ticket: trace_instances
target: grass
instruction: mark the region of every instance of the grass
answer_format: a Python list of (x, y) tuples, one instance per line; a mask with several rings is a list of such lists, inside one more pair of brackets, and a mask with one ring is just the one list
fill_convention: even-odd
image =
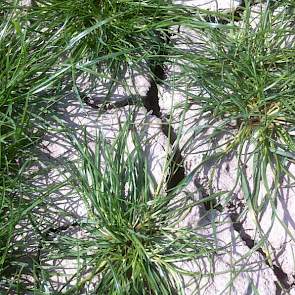
[[(73, 287), (67, 290), (64, 294), (69, 294), (80, 291), (87, 282), (93, 279), (98, 279), (94, 293), (103, 294), (184, 294), (184, 275), (195, 276), (199, 273), (190, 272), (182, 268), (181, 264), (198, 258), (208, 256), (211, 251), (210, 241), (200, 236), (192, 229), (177, 226), (194, 204), (191, 200), (178, 196), (180, 188), (167, 195), (158, 192), (157, 186), (150, 177), (138, 134), (133, 129), (129, 121), (122, 126), (117, 138), (111, 143), (107, 143), (101, 134), (96, 138), (95, 147), (91, 149), (87, 142), (82, 142), (76, 138), (71, 138), (80, 155), (81, 163), (70, 164), (68, 171), (68, 179), (74, 189), (84, 202), (88, 212), (87, 218), (79, 225), (85, 236), (79, 239), (61, 234), (53, 244), (58, 249), (52, 255), (58, 257), (63, 257), (66, 248), (67, 257), (84, 260), (85, 265), (91, 273), (81, 277), (77, 273), (75, 278), (79, 277), (79, 282)], [(128, 152), (126, 148), (128, 137), (132, 142), (135, 148)]]
[[(196, 27), (211, 26), (200, 20), (199, 11), (195, 9), (188, 9), (180, 5), (175, 5), (169, 0), (146, 0), (142, 1), (128, 0), (117, 1), (105, 0), (101, 1), (87, 0), (72, 1), (60, 0), (36, 0), (29, 12), (30, 21), (36, 25), (35, 31), (39, 31), (43, 38), (52, 38), (57, 46), (63, 48), (66, 59), (65, 63), (72, 65), (72, 81), (79, 99), (82, 94), (77, 82), (83, 74), (95, 81), (99, 86), (105, 79), (113, 81), (113, 87), (119, 84), (124, 85), (122, 78), (128, 70), (140, 72), (151, 77), (153, 68), (163, 61), (164, 55), (168, 52), (173, 56), (173, 48), (168, 45), (170, 34), (174, 32), (171, 28), (184, 23), (189, 26)], [(148, 67), (152, 71), (146, 70)]]
[(135, 66), (141, 62), (149, 60), (149, 56), (155, 56), (161, 52), (162, 46), (160, 39), (164, 37), (171, 25), (175, 25), (189, 18), (190, 13), (183, 8), (172, 5), (170, 1), (162, 0), (128, 1), (113, 1), (105, 0), (101, 1), (83, 0), (73, 2), (58, 0), (49, 0), (45, 1), (36, 1), (30, 13), (31, 20), (39, 24), (42, 31), (42, 35), (51, 35), (58, 31), (56, 36), (59, 40), (59, 46), (63, 47), (73, 62), (78, 62), (104, 69), (106, 71), (111, 71), (116, 76), (122, 65), (131, 64)]
[(26, 69), (29, 65), (29, 57), (24, 34), (19, 29), (19, 23), (17, 19), (13, 18), (11, 13), (6, 17), (1, 16), (0, 39), (0, 65), (1, 70), (0, 79), (0, 150), (1, 199), (1, 250), (0, 254), (1, 260), (0, 269), (2, 273), (9, 253), (11, 249), (11, 241), (15, 227), (18, 222), (23, 208), (19, 206), (20, 200), (14, 195), (18, 195), (19, 184), (16, 176), (24, 164), (20, 162), (24, 156), (26, 148), (32, 141), (35, 136), (29, 137), (27, 132), (29, 128), (27, 86), (28, 83)]
[(209, 146), (200, 165), (195, 169), (195, 173), (211, 165), (211, 169), (207, 174), (209, 178), (207, 185), (214, 191), (218, 174), (222, 172), (223, 163), (232, 158), (237, 159), (237, 167), (229, 167), (235, 180), (227, 185), (228, 192), (218, 200), (223, 204), (232, 204), (234, 192), (244, 197), (244, 207), (237, 220), (242, 222), (247, 217), (256, 227), (253, 235), (256, 245), (260, 244), (270, 264), (274, 238), (270, 235), (281, 225), (290, 240), (294, 241), (294, 234), (286, 228), (283, 216), (278, 213), (279, 198), (283, 198), (282, 187), (287, 195), (289, 186), (291, 194), (295, 176), (291, 169), (294, 164), (295, 152), (294, 113), (295, 113), (294, 94), (295, 77), (294, 66), (295, 55), (294, 46), (294, 1), (267, 2), (260, 12), (251, 14), (248, 0), (240, 25), (232, 28), (233, 22), (226, 30), (210, 28), (197, 32), (199, 39), (189, 42), (196, 48), (188, 53), (180, 65), (182, 69), (179, 83), (185, 76), (188, 84), (198, 89), (198, 93), (185, 92), (188, 104), (198, 108), (200, 117), (207, 116), (208, 120), (204, 125), (195, 126), (196, 131), (183, 148), (190, 150), (194, 143), (194, 135), (200, 132), (208, 131), (203, 142)]
[[(118, 83), (124, 68), (141, 69), (143, 64), (149, 65), (151, 77), (157, 65), (165, 60), (177, 59), (176, 64), (182, 68), (181, 78), (185, 77), (189, 84), (200, 88), (201, 95), (190, 94), (187, 103), (196, 105), (221, 124), (212, 133), (217, 137), (232, 130), (230, 138), (219, 152), (213, 151), (213, 156), (221, 161), (228, 153), (236, 153), (241, 164), (237, 175), (249, 209), (257, 215), (264, 210), (258, 198), (262, 183), (266, 190), (265, 200), (276, 203), (274, 197), (279, 187), (282, 174), (287, 174), (294, 180), (287, 167), (295, 158), (294, 120), (295, 106), (293, 96), (295, 83), (294, 50), (287, 42), (291, 42), (294, 1), (267, 2), (267, 9), (260, 13), (260, 21), (253, 28), (248, 1), (239, 26), (204, 22), (207, 15), (220, 17), (222, 13), (209, 13), (196, 9), (188, 9), (164, 0), (125, 1), (63, 0), (36, 0), (30, 8), (23, 9), (18, 1), (1, 1), (0, 6), (0, 124), (0, 291), (6, 279), (9, 285), (7, 295), (12, 290), (19, 294), (83, 294), (85, 285), (97, 279), (94, 294), (186, 294), (187, 277), (197, 278), (213, 274), (187, 271), (183, 264), (203, 258), (208, 259), (217, 251), (227, 252), (212, 246), (217, 242), (202, 238), (195, 230), (178, 225), (196, 203), (180, 193), (191, 178), (187, 177), (177, 186), (167, 191), (165, 179), (156, 184), (150, 174), (139, 136), (136, 132), (132, 113), (127, 123), (122, 125), (116, 137), (111, 144), (99, 133), (95, 141), (95, 147), (68, 131), (68, 136), (79, 154), (77, 162), (68, 161), (66, 168), (67, 182), (81, 199), (87, 209), (87, 218), (77, 220), (77, 227), (83, 234), (79, 238), (62, 231), (52, 239), (38, 231), (42, 244), (47, 245), (50, 251), (42, 262), (35, 260), (27, 275), (33, 281), (32, 286), (25, 287), (26, 279), (19, 273), (9, 278), (6, 274), (10, 266), (23, 264), (14, 252), (19, 245), (15, 237), (22, 234), (20, 224), (41, 201), (33, 199), (32, 195), (44, 198), (53, 190), (47, 186), (40, 193), (36, 187), (27, 187), (28, 168), (32, 163), (34, 145), (42, 136), (55, 114), (51, 106), (63, 95), (74, 92), (80, 100), (77, 79), (83, 73), (93, 76), (98, 84), (106, 78)], [(55, 290), (49, 281), (58, 273), (57, 269), (49, 270), (45, 263), (57, 258), (77, 260), (78, 265), (70, 282)], [(178, 50), (169, 40), (178, 25), (185, 25), (200, 35), (204, 42), (198, 44), (192, 39), (191, 45), (197, 46), (193, 52)], [(244, 169), (250, 157), (253, 161), (254, 189), (250, 185)], [(274, 183), (270, 183), (266, 172), (270, 166), (274, 176)], [(245, 157), (245, 151), (249, 144), (253, 146), (252, 152)], [(221, 20), (233, 20), (228, 13)], [(40, 230), (36, 221), (31, 228)], [(21, 249), (27, 248), (24, 240)], [(266, 239), (262, 236), (261, 245)]]
[[(196, 104), (201, 107), (203, 113), (210, 114), (211, 118), (219, 121), (219, 125), (212, 131), (215, 137), (225, 133), (231, 135), (219, 156), (222, 160), (228, 153), (237, 152), (241, 162), (240, 177), (243, 173), (244, 168), (250, 156), (253, 160), (254, 172), (255, 177), (254, 184), (263, 181), (267, 189), (272, 186), (266, 176), (267, 167), (271, 167), (275, 176), (275, 183), (279, 185), (278, 179), (283, 174), (288, 172), (288, 163), (294, 163), (295, 148), (294, 125), (295, 106), (293, 96), (295, 83), (294, 60), (295, 54), (292, 45), (292, 37), (294, 33), (291, 26), (294, 7), (293, 3), (283, 2), (275, 5), (268, 3), (262, 12), (254, 15), (258, 21), (255, 25), (248, 5), (242, 17), (243, 25), (232, 29), (204, 29), (200, 34), (202, 42), (198, 48), (187, 56), (188, 63), (183, 64), (183, 72), (190, 77), (190, 84), (199, 87), (201, 95), (190, 94), (190, 103)], [(244, 155), (249, 146), (251, 150), (245, 160)], [(252, 192), (252, 196), (257, 195), (258, 192)], [(259, 190), (259, 185), (255, 188)]]
[[(34, 206), (33, 200), (21, 195), (21, 187), (26, 184), (22, 174), (26, 165), (32, 158), (32, 147), (42, 134), (36, 123), (44, 122), (44, 114), (48, 108), (56, 99), (52, 90), (59, 87), (54, 81), (61, 80), (74, 69), (81, 69), (81, 62), (85, 62), (90, 72), (92, 66), (97, 74), (103, 67), (113, 75), (125, 64), (137, 64), (142, 61), (149, 62), (152, 55), (155, 59), (161, 52), (163, 44), (160, 39), (166, 36), (169, 27), (189, 19), (189, 12), (180, 7), (174, 6), (165, 1), (149, 1), (143, 2), (129, 1), (125, 3), (104, 1), (97, 6), (94, 1), (79, 1), (75, 3), (66, 1), (35, 1), (33, 7), (23, 10), (19, 1), (2, 2), (1, 27), (0, 43), (1, 73), (0, 79), (1, 87), (1, 175), (2, 179), (1, 234), (5, 239), (1, 245), (1, 270), (6, 273), (6, 266), (19, 263), (13, 251), (15, 247), (16, 228)], [(103, 222), (112, 221), (119, 222), (121, 218), (122, 224), (115, 224), (112, 230), (118, 241), (110, 244), (109, 255), (127, 241), (130, 245), (131, 258), (126, 256), (127, 262), (118, 272), (122, 285), (126, 285), (132, 292), (142, 287), (147, 291), (153, 289), (169, 292), (173, 289), (180, 289), (181, 270), (172, 263), (197, 256), (195, 244), (183, 245), (189, 240), (202, 243), (187, 230), (176, 231), (181, 236), (175, 240), (175, 231), (168, 227), (167, 222), (172, 220), (175, 213), (170, 212), (170, 216), (158, 217), (159, 212), (168, 215), (168, 210), (172, 205), (167, 202), (173, 198), (158, 197), (155, 201), (151, 200), (146, 169), (143, 174), (144, 179), (140, 179), (138, 172), (141, 157), (138, 144), (135, 158), (129, 157), (126, 163), (119, 158), (117, 163), (129, 165), (129, 169), (124, 177), (131, 177), (144, 182), (138, 187), (145, 191), (136, 191), (134, 179), (125, 179), (125, 183), (132, 185), (132, 198), (125, 201), (117, 197), (113, 205), (120, 209), (131, 210), (128, 216), (119, 211), (117, 216), (106, 215), (102, 222), (98, 219), (103, 216), (102, 211), (90, 215), (92, 221), (101, 222), (101, 228), (93, 228), (92, 223), (85, 224), (87, 231), (95, 236), (84, 245), (85, 249), (90, 249), (98, 242), (94, 240), (101, 238), (100, 243), (108, 242), (108, 236), (101, 236), (105, 231)], [(112, 288), (116, 290), (115, 277), (111, 276), (112, 265), (108, 264), (101, 272), (104, 276), (100, 289)], [(8, 291), (24, 292), (23, 277), (18, 274), (15, 282), (13, 277)], [(104, 254), (98, 246), (93, 259), (88, 258), (94, 266), (106, 259), (107, 249)], [(136, 233), (133, 227), (137, 225), (129, 219), (147, 216), (147, 220), (142, 226), (142, 231)], [(94, 179), (98, 185), (110, 184), (108, 179), (102, 178), (100, 167), (93, 171), (103, 179)], [(131, 269), (128, 263), (135, 263), (139, 254), (141, 261)], [(172, 274), (167, 282), (163, 281), (164, 272)], [(95, 202), (91, 195), (86, 195), (83, 201)], [(152, 246), (158, 246), (160, 252), (152, 255)], [(114, 264), (119, 267), (117, 253), (112, 257)], [(114, 189), (122, 189), (122, 183), (116, 183)], [(30, 188), (34, 195), (38, 193), (35, 188)], [(105, 202), (105, 209), (113, 204)], [(31, 276), (37, 276), (32, 268)], [(134, 282), (130, 284), (130, 272)], [(81, 157), (90, 157), (86, 152)], [(170, 257), (165, 258), (165, 253), (169, 253)], [(162, 242), (159, 237), (166, 237)], [(95, 169), (92, 165), (87, 169)], [(133, 167), (138, 170), (132, 172)]]
[(19, 223), (34, 206), (35, 200), (31, 202), (25, 192), (25, 178), (23, 174), (33, 156), (31, 148), (40, 137), (42, 127), (37, 125), (36, 121), (46, 109), (44, 102), (48, 103), (53, 100), (54, 94), (47, 95), (44, 88), (42, 99), (36, 94), (41, 88), (44, 81), (48, 79), (46, 72), (52, 67), (56, 59), (54, 55), (49, 54), (48, 46), (39, 46), (25, 25), (27, 20), (17, 5), (7, 2), (1, 2), (0, 29), (0, 211), (1, 215), (0, 224), (0, 237), (1, 241), (0, 250), (0, 272), (2, 276), (8, 265), (15, 258), (12, 254), (12, 250), (16, 247), (14, 240), (16, 234), (15, 229)]

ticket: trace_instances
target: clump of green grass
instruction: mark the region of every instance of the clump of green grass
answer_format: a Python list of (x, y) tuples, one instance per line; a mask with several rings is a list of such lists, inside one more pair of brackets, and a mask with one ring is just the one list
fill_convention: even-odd
[[(177, 226), (193, 205), (193, 202), (179, 195), (180, 187), (176, 188), (166, 195), (156, 186), (149, 174), (146, 161), (138, 136), (131, 125), (126, 123), (113, 143), (108, 143), (101, 134), (96, 140), (95, 148), (91, 149), (87, 142), (83, 143), (74, 137), (73, 141), (80, 155), (79, 159), (80, 163), (70, 165), (68, 179), (75, 190), (83, 200), (88, 210), (88, 218), (80, 223), (81, 229), (85, 232), (85, 236), (79, 239), (69, 236), (60, 235), (53, 245), (60, 249), (58, 254), (50, 253), (57, 257), (69, 257), (86, 260), (88, 275), (83, 276), (83, 268), (74, 276), (79, 279), (75, 286), (64, 293), (67, 294), (81, 290), (87, 282), (96, 278), (100, 282), (96, 285), (95, 294), (184, 294), (184, 276), (194, 276), (198, 274), (183, 269), (181, 264), (210, 254), (210, 242), (200, 236), (190, 228)], [(134, 145), (134, 149), (128, 152), (127, 140), (128, 136)]]
[(19, 161), (28, 149), (28, 147), (34, 140), (35, 134), (31, 118), (34, 112), (34, 120), (41, 114), (41, 103), (47, 100), (50, 102), (50, 96), (44, 90), (42, 100), (37, 93), (42, 91), (50, 86), (49, 72), (56, 60), (56, 57), (46, 46), (38, 44), (43, 40), (35, 40), (33, 35), (28, 32), (28, 28), (26, 23), (27, 19), (18, 16), (18, 10), (12, 6), (6, 15), (1, 18), (0, 29), (0, 123), (1, 121), (0, 130), (1, 143), (0, 150), (0, 169), (8, 175), (14, 170), (19, 171)]
[(159, 50), (159, 33), (163, 33), (174, 22), (180, 19), (189, 13), (173, 5), (168, 0), (122, 1), (115, 1), (105, 0), (101, 1), (87, 0), (72, 1), (58, 0), (47, 0), (45, 1), (35, 1), (32, 9), (31, 16), (35, 16), (45, 30), (44, 34), (52, 30), (61, 29), (60, 34), (64, 46), (71, 51), (73, 58), (77, 57), (81, 59), (92, 57), (100, 58), (104, 56), (112, 55), (115, 61), (117, 54), (119, 59), (131, 60), (133, 56), (139, 59), (148, 52), (156, 54)]
[[(50, 86), (49, 71), (56, 61), (56, 55), (51, 53), (47, 46), (37, 41), (32, 33), (28, 31), (28, 24), (26, 16), (21, 12), (18, 1), (6, 2), (1, 2), (0, 25), (0, 217), (0, 273), (5, 268), (7, 262), (14, 259), (12, 252), (13, 245), (12, 240), (15, 235), (15, 227), (33, 205), (28, 199), (25, 200), (23, 191), (25, 184), (23, 173), (32, 156), (31, 148), (40, 135), (41, 126), (36, 123), (43, 111), (47, 109), (46, 103), (52, 102), (53, 92), (50, 96), (44, 90)], [(38, 93), (43, 90), (42, 100)]]
[(25, 37), (20, 30), (20, 25), (17, 19), (13, 18), (12, 12), (7, 9), (1, 17), (0, 30), (0, 128), (0, 199), (1, 203), (0, 208), (1, 215), (0, 224), (0, 237), (1, 241), (0, 250), (0, 273), (4, 269), (11, 247), (11, 241), (15, 227), (19, 219), (19, 212), (17, 208), (19, 201), (15, 196), (18, 185), (14, 178), (15, 178), (21, 168), (22, 164), (19, 162), (25, 149), (31, 140), (26, 133), (26, 128), (28, 128), (28, 107), (26, 93), (26, 82), (22, 79), (25, 75), (24, 64), (30, 60), (27, 51), (24, 40)]
[(192, 9), (188, 10), (181, 6), (172, 4), (170, 0), (148, 0), (140, 1), (136, 0), (118, 1), (104, 0), (100, 1), (90, 0), (68, 1), (64, 0), (36, 0), (29, 15), (32, 23), (39, 24), (39, 30), (43, 36), (51, 36), (55, 34), (60, 47), (64, 48), (67, 55), (73, 63), (78, 63), (78, 69), (83, 71), (96, 72), (97, 77), (106, 76), (106, 73), (111, 73), (114, 78), (118, 78), (124, 66), (132, 65), (134, 69), (146, 62), (155, 62), (162, 59), (167, 46), (163, 40), (169, 39), (170, 27), (185, 23), (193, 25), (204, 25), (197, 16), (197, 12)]
[[(199, 32), (205, 42), (195, 51), (188, 55), (189, 64), (182, 66), (191, 78), (191, 83), (200, 87), (203, 95), (197, 96), (192, 96), (191, 102), (200, 105), (203, 111), (211, 114), (222, 122), (214, 132), (216, 136), (220, 133), (235, 129), (222, 155), (237, 151), (241, 157), (247, 145), (251, 144), (253, 148), (251, 154), (255, 155), (254, 159), (255, 175), (260, 179), (266, 172), (266, 168), (270, 163), (276, 177), (287, 170), (285, 164), (291, 161), (294, 162), (295, 152), (294, 116), (295, 112), (294, 96), (295, 82), (295, 70), (294, 31), (292, 25), (294, 21), (294, 5), (284, 1), (274, 6), (266, 2), (266, 8), (259, 13), (258, 22), (255, 26), (251, 20), (251, 10), (247, 4), (241, 23), (234, 28), (222, 29), (206, 29)], [(267, 188), (266, 180), (264, 175), (264, 180)]]
[[(13, 240), (15, 236), (15, 228), (32, 206), (21, 194), (23, 182), (22, 173), (27, 161), (32, 157), (31, 147), (40, 137), (40, 127), (36, 123), (43, 123), (42, 115), (55, 100), (52, 90), (55, 82), (72, 68), (72, 63), (80, 70), (76, 63), (86, 61), (85, 67), (93, 67), (98, 74), (101, 64), (106, 64), (107, 71), (117, 70), (122, 64), (136, 63), (142, 61), (148, 61), (160, 54), (164, 44), (160, 39), (166, 36), (169, 26), (184, 21), (193, 22), (189, 12), (164, 1), (75, 1), (34, 1), (33, 6), (24, 12), (20, 6), (20, 1), (1, 2), (0, 25), (0, 135), (1, 214), (0, 225), (2, 241), (0, 247), (0, 271), (4, 271), (11, 260), (16, 264), (17, 257), (13, 256)], [(93, 270), (93, 274), (102, 277), (99, 289), (106, 293), (110, 290), (117, 290), (117, 275), (119, 284), (132, 292), (141, 288), (146, 292), (155, 289), (155, 294), (165, 294), (170, 290), (181, 289), (181, 275), (187, 272), (176, 267), (175, 263), (199, 256), (206, 247), (200, 238), (187, 229), (174, 229), (173, 226), (186, 207), (181, 200), (173, 201), (173, 193), (168, 196), (152, 195), (150, 188), (150, 181), (138, 142), (136, 146), (136, 151), (125, 159), (121, 154), (127, 138), (123, 136), (116, 143), (117, 151), (103, 142), (108, 147), (102, 156), (97, 150), (95, 154), (79, 145), (81, 156), (89, 172), (93, 172), (93, 180), (102, 191), (92, 195), (92, 184), (84, 179), (84, 171), (74, 170), (75, 181), (82, 181), (78, 191), (89, 206), (97, 209), (92, 212), (89, 208), (89, 221), (81, 226), (92, 236), (89, 240), (82, 240), (83, 251)], [(100, 166), (94, 167), (89, 160), (93, 155), (97, 164), (103, 158), (114, 169), (103, 171)], [(118, 210), (118, 214), (113, 216), (108, 207)], [(127, 195), (118, 195), (127, 186), (128, 191)], [(107, 198), (108, 191), (115, 197), (113, 201)], [(113, 259), (110, 263), (106, 262), (109, 256)], [(126, 259), (125, 264), (120, 263), (120, 259)], [(110, 234), (114, 235), (114, 239), (109, 240)], [(120, 164), (127, 169), (121, 171)], [(67, 56), (66, 62), (59, 64)], [(113, 272), (115, 266), (119, 274)], [(103, 150), (99, 142), (97, 146)], [(108, 247), (102, 247), (108, 242)]]

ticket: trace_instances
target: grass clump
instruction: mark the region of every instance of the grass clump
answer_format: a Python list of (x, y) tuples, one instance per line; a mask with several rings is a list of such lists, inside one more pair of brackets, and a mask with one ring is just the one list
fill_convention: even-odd
[(203, 111), (211, 114), (215, 119), (219, 119), (221, 123), (215, 130), (215, 135), (234, 130), (223, 154), (237, 151), (241, 157), (245, 151), (245, 147), (250, 145), (254, 146), (250, 154), (255, 155), (254, 166), (257, 167), (261, 165), (260, 176), (265, 173), (268, 164), (272, 165), (276, 178), (284, 169), (286, 162), (294, 162), (295, 152), (294, 116), (295, 112), (294, 96), (295, 82), (295, 69), (294, 32), (292, 25), (295, 7), (285, 2), (274, 6), (269, 3), (257, 14), (251, 12), (249, 5), (247, 5), (241, 22), (233, 29), (206, 29), (200, 33), (204, 41), (197, 50), (189, 55), (190, 66), (185, 65), (184, 70), (190, 74), (192, 84), (199, 86), (203, 95), (199, 96), (193, 96), (191, 101), (201, 106)]
[(29, 121), (28, 118), (28, 98), (27, 94), (29, 81), (25, 78), (27, 74), (26, 69), (29, 58), (28, 48), (25, 39), (25, 34), (21, 31), (19, 19), (13, 16), (14, 11), (7, 9), (1, 17), (0, 30), (0, 130), (0, 228), (0, 238), (1, 242), (0, 249), (0, 274), (5, 268), (10, 255), (11, 245), (11, 240), (13, 236), (15, 227), (19, 220), (22, 209), (19, 205), (21, 200), (17, 197), (19, 186), (17, 174), (23, 165), (21, 161), (27, 147), (34, 138), (28, 136)]
[[(201, 60), (200, 66), (194, 67), (196, 83), (200, 84), (206, 95), (200, 99), (196, 99), (203, 107), (204, 111), (209, 111), (215, 116), (231, 123), (235, 122), (239, 130), (231, 145), (232, 149), (246, 140), (251, 139), (264, 148), (275, 148), (279, 146), (284, 149), (294, 151), (294, 138), (290, 132), (295, 123), (294, 118), (295, 108), (293, 98), (295, 83), (294, 60), (295, 52), (288, 40), (293, 32), (290, 26), (290, 14), (285, 11), (275, 13), (269, 9), (261, 13), (259, 23), (256, 28), (251, 28), (249, 9), (244, 28), (238, 28), (230, 33), (220, 30), (206, 31), (209, 40), (205, 48), (207, 56), (211, 56), (211, 58)], [(199, 54), (196, 61), (200, 58)]]
[[(160, 193), (150, 177), (138, 136), (131, 126), (124, 125), (118, 136), (112, 144), (108, 143), (101, 135), (97, 138), (95, 148), (91, 149), (87, 144), (83, 144), (75, 139), (74, 143), (80, 154), (81, 164), (71, 165), (69, 178), (74, 188), (84, 201), (88, 211), (88, 218), (79, 225), (86, 232), (85, 237), (78, 239), (61, 235), (56, 243), (62, 252), (70, 257), (85, 259), (87, 267), (91, 269), (91, 273), (82, 277), (75, 287), (69, 289), (65, 294), (70, 294), (75, 290), (79, 290), (89, 281), (96, 278), (98, 282), (95, 289), (95, 294), (184, 294), (184, 276), (197, 275), (196, 273), (185, 270), (181, 264), (210, 254), (210, 242), (198, 235), (192, 229), (177, 226), (181, 220), (193, 205), (191, 201), (179, 196), (179, 188), (168, 195)], [(130, 141), (134, 145), (134, 149), (128, 152)], [(78, 278), (82, 273), (76, 275)]]
[(41, 126), (36, 123), (43, 111), (47, 108), (46, 103), (52, 101), (54, 95), (50, 96), (43, 90), (42, 98), (36, 93), (47, 88), (49, 83), (47, 83), (49, 70), (53, 65), (56, 59), (50, 52), (45, 44), (40, 44), (29, 31), (27, 25), (27, 19), (20, 10), (19, 1), (7, 1), (0, 4), (3, 9), (0, 15), (0, 242), (0, 273), (5, 270), (8, 263), (16, 259), (11, 252), (14, 247), (15, 228), (33, 205), (34, 201), (29, 199), (24, 192), (25, 182), (24, 172), (33, 155), (31, 149), (33, 145), (39, 138), (41, 134)]
[(115, 1), (105, 0), (101, 1), (89, 0), (70, 1), (62, 0), (35, 0), (30, 13), (30, 17), (32, 21), (40, 24), (40, 32), (42, 29), (42, 35), (50, 35), (55, 34), (59, 41), (59, 46), (63, 47), (73, 62), (86, 62), (82, 65), (88, 67), (91, 65), (102, 67), (106, 71), (116, 73), (121, 66), (128, 65), (138, 66), (142, 62), (148, 62), (150, 58), (157, 59), (164, 50), (165, 45), (161, 39), (167, 39), (170, 27), (184, 22), (198, 23), (192, 16), (194, 12), (186, 10), (184, 7), (172, 4), (169, 0), (149, 0), (139, 1), (135, 0), (121, 1)]
[[(53, 66), (56, 60), (56, 56), (50, 51), (47, 44), (39, 44), (43, 40), (35, 40), (33, 35), (28, 30), (25, 17), (18, 16), (18, 10), (12, 6), (7, 13), (1, 20), (0, 29), (0, 124), (0, 134), (1, 138), (0, 155), (0, 170), (7, 175), (14, 171), (18, 171), (21, 159), (25, 157), (29, 145), (33, 143), (36, 138), (36, 124), (33, 126), (33, 120), (41, 117), (41, 113), (44, 109), (44, 101), (49, 104), (54, 94), (48, 94), (44, 90), (50, 86), (49, 79), (49, 73)], [(42, 98), (37, 94), (42, 91)]]

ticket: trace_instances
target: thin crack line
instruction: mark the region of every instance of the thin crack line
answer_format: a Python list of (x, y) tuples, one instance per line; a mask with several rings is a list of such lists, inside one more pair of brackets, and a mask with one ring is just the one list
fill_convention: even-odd
[[(286, 272), (284, 272), (280, 266), (273, 264), (271, 265), (268, 260), (266, 254), (261, 247), (260, 247), (255, 250), (255, 251), (262, 255), (265, 260), (266, 265), (270, 268), (271, 268), (278, 281), (279, 284), (276, 283), (277, 290), (276, 291), (276, 295), (283, 294), (282, 292), (290, 290), (291, 288), (295, 286), (295, 282), (293, 283), (289, 283), (288, 280), (288, 276)], [(256, 245), (255, 240), (251, 238), (251, 236), (246, 233), (243, 227), (243, 223), (239, 220), (239, 214), (235, 212), (230, 213), (229, 211), (229, 216), (232, 222), (233, 226), (233, 228), (239, 235), (249, 249), (253, 249)], [(232, 209), (233, 204), (229, 204), (228, 207)]]

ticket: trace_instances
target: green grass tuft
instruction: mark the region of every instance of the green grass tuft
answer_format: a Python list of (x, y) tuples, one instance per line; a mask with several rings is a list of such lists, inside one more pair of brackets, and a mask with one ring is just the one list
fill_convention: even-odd
[[(184, 74), (189, 75), (191, 85), (195, 85), (200, 88), (202, 95), (196, 95), (190, 94), (190, 102), (201, 106), (202, 112), (210, 114), (212, 118), (219, 120), (220, 124), (213, 132), (217, 138), (218, 134), (227, 133), (232, 135), (222, 153), (223, 156), (233, 152), (237, 152), (241, 161), (247, 147), (251, 146), (247, 159), (253, 156), (255, 180), (258, 184), (263, 177), (267, 189), (273, 185), (267, 181), (266, 169), (270, 166), (275, 176), (275, 184), (279, 185), (277, 179), (284, 173), (288, 173), (288, 163), (294, 162), (295, 150), (294, 116), (295, 112), (294, 94), (295, 84), (295, 70), (294, 31), (292, 25), (294, 21), (294, 6), (286, 2), (272, 6), (269, 2), (261, 12), (251, 14), (248, 4), (245, 10), (241, 22), (233, 29), (205, 29), (198, 32), (203, 42), (197, 49), (186, 56), (188, 62), (183, 65)], [(255, 15), (257, 23), (251, 18)]]
[[(95, 292), (101, 294), (184, 294), (184, 276), (195, 276), (200, 274), (183, 269), (181, 263), (185, 263), (201, 257), (206, 257), (210, 255), (210, 241), (201, 237), (191, 229), (179, 226), (180, 221), (193, 206), (193, 202), (176, 193), (167, 195), (155, 193), (156, 188), (149, 176), (147, 165), (138, 136), (127, 122), (122, 128), (118, 136), (111, 145), (100, 134), (96, 141), (95, 148), (91, 149), (87, 142), (83, 143), (73, 137), (74, 144), (79, 152), (81, 164), (70, 165), (68, 179), (76, 192), (80, 195), (88, 209), (88, 218), (80, 224), (81, 228), (85, 233), (85, 237), (78, 239), (68, 236), (59, 235), (57, 244), (60, 249), (61, 253), (67, 252), (67, 257), (74, 257), (78, 259), (85, 259), (87, 267), (91, 269), (90, 275), (81, 278), (75, 287), (68, 289), (65, 294), (69, 294), (84, 287), (87, 281), (98, 279)], [(134, 150), (127, 152), (131, 141), (134, 146)], [(130, 140), (127, 147), (127, 138)]]

